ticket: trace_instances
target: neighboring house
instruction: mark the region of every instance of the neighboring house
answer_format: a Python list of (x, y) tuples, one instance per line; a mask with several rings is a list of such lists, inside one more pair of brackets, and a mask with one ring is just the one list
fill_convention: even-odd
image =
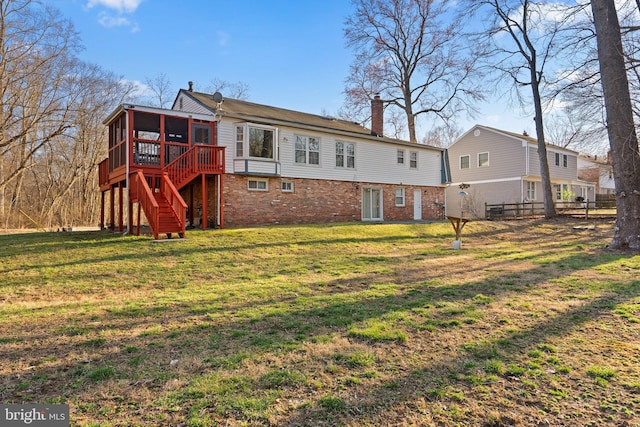
[[(484, 126), (476, 125), (454, 142), (447, 150), (451, 169), (451, 184), (446, 188), (447, 215), (485, 218), (485, 204), (506, 204), (528, 202), (543, 202), (539, 160), (536, 139), (529, 136), (496, 129)], [(595, 184), (578, 179), (577, 165), (578, 153), (564, 148), (547, 144), (547, 156), (554, 200), (561, 205), (575, 202), (577, 198), (595, 200)], [(468, 185), (463, 191), (460, 187), (461, 183)], [(464, 191), (467, 195), (460, 195)]]
[[(110, 127), (110, 155), (101, 165), (100, 184), (103, 196), (103, 212), (106, 192), (111, 195), (111, 227), (123, 228), (124, 188), (134, 188), (128, 183), (139, 169), (149, 185), (151, 195), (163, 194), (168, 200), (172, 197), (162, 185), (162, 180), (171, 181), (186, 205), (185, 223), (203, 227), (245, 226), (275, 224), (316, 223), (340, 221), (404, 221), (442, 218), (447, 165), (443, 149), (380, 136), (382, 132), (382, 101), (372, 101), (374, 121), (372, 131), (352, 122), (231, 99), (195, 92), (190, 89), (179, 91), (171, 111), (124, 104), (105, 121)], [(133, 218), (133, 204), (137, 202), (148, 215), (138, 191), (129, 201), (129, 218)], [(121, 200), (117, 215), (113, 199)]]
[(601, 195), (611, 195), (615, 194), (615, 182), (614, 182), (612, 166), (610, 162), (607, 158), (600, 158), (597, 156), (580, 155), (578, 158), (578, 176), (580, 180), (595, 182), (596, 184), (596, 194)]

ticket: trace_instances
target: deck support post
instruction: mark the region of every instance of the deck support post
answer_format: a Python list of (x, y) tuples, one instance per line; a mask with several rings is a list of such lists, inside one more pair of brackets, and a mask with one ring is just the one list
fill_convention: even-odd
[(202, 216), (201, 220), (202, 230), (206, 230), (208, 223), (208, 195), (206, 177), (205, 173), (201, 174), (202, 200)]
[(110, 196), (110, 218), (109, 216), (110, 222), (109, 229), (112, 231), (116, 230), (115, 229), (115, 196), (114, 185), (110, 183), (110, 190), (109, 188)]
[(223, 179), (224, 173), (217, 175), (218, 177), (218, 214), (219, 226), (221, 229), (224, 228), (224, 203), (223, 188), (224, 190), (223, 183)]
[(118, 185), (119, 193), (119, 211), (118, 226), (118, 230), (121, 234), (124, 230), (124, 210), (123, 189), (123, 185), (121, 181)]
[(136, 236), (139, 236), (140, 234), (141, 222), (141, 204), (142, 203), (138, 202), (137, 207), (137, 231)]
[(127, 200), (128, 204), (128, 222), (129, 234), (133, 235), (134, 233), (133, 209), (133, 204), (128, 196)]
[(100, 230), (103, 230), (104, 228), (105, 206), (104, 208), (105, 198), (105, 191), (101, 191), (101, 202), (100, 219), (99, 226)]

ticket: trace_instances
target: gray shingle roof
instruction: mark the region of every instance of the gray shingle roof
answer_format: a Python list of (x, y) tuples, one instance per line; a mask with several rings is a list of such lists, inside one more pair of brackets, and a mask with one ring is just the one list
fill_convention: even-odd
[[(417, 146), (442, 151), (442, 149), (421, 144), (416, 144), (393, 138), (371, 136), (371, 130), (357, 123), (332, 117), (318, 115), (269, 106), (241, 100), (225, 98), (219, 112), (222, 116), (255, 123), (285, 126), (304, 129), (336, 133), (344, 135), (403, 145)], [(213, 99), (211, 94), (181, 90), (181, 92), (194, 99), (213, 113), (217, 109), (217, 104)]]

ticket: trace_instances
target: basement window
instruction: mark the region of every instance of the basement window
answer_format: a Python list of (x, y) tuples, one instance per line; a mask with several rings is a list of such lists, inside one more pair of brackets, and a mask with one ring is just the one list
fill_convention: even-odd
[(248, 182), (248, 189), (252, 191), (268, 191), (268, 180), (264, 179), (249, 179)]
[(292, 181), (282, 181), (281, 184), (281, 190), (282, 192), (293, 193), (294, 191), (294, 186)]

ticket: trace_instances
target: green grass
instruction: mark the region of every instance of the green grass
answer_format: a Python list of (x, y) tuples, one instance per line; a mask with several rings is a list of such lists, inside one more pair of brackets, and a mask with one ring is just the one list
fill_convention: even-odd
[[(640, 378), (637, 339), (640, 311), (640, 256), (606, 250), (613, 223), (597, 223), (594, 232), (574, 233), (571, 223), (526, 221), (509, 223), (471, 222), (463, 230), (463, 250), (451, 250), (451, 224), (337, 224), (187, 232), (187, 239), (158, 244), (147, 237), (119, 236), (101, 232), (41, 233), (0, 236), (0, 356), (0, 394), (6, 402), (50, 402), (71, 404), (72, 425), (183, 425), (188, 426), (245, 425), (489, 425), (497, 419), (513, 425), (543, 424), (599, 425), (603, 422), (632, 425), (640, 415)], [(498, 414), (518, 414), (509, 420)]]

